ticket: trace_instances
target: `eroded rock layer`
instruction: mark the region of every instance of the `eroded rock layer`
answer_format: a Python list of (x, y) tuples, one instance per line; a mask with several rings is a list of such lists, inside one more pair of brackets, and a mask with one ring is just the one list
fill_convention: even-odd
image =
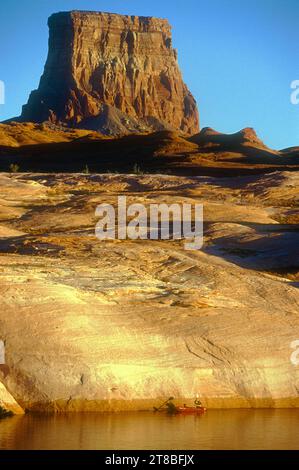
[(24, 106), (21, 118), (23, 121), (63, 123), (73, 127), (83, 127), (114, 135), (138, 131), (157, 130), (166, 128), (179, 130), (188, 134), (195, 134), (200, 127), (196, 102), (183, 81), (177, 60), (177, 52), (172, 46), (171, 28), (167, 20), (148, 17), (124, 16), (106, 13), (72, 11), (54, 14), (49, 19), (50, 36), (49, 41), (49, 54), (39, 88), (31, 93), (28, 104)]

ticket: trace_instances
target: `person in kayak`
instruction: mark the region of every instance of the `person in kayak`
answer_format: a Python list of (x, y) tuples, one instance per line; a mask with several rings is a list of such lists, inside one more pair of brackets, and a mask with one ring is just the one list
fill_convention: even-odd
[(203, 406), (201, 402), (197, 396), (194, 402), (194, 403), (197, 409), (198, 408), (202, 408)]
[(169, 414), (174, 414), (178, 412), (176, 411), (178, 411), (176, 407), (172, 401), (173, 400), (170, 400), (166, 403), (167, 411)]

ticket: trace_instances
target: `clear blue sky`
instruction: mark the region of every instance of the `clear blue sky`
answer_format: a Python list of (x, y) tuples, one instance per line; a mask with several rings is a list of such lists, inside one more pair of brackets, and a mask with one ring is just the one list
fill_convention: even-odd
[(253, 127), (268, 145), (277, 148), (299, 145), (299, 107), (290, 103), (290, 83), (299, 78), (299, 0), (104, 0), (1, 0), (0, 5), (1, 28), (0, 33), (0, 79), (6, 83), (6, 104), (0, 106), (0, 120), (19, 115), (23, 104), (27, 101), (30, 91), (37, 87), (46, 60), (48, 35), (47, 18), (54, 12), (76, 9), (106, 11), (117, 13), (162, 17), (168, 18), (173, 27), (174, 46), (179, 50), (179, 59), (185, 81), (198, 101), (202, 127), (209, 126), (223, 132), (234, 132), (246, 126)]

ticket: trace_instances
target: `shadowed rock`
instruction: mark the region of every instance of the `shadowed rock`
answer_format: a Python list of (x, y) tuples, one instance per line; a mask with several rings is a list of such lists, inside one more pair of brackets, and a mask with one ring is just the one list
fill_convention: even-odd
[[(17, 164), (21, 171), (46, 172), (82, 172), (87, 166), (91, 173), (113, 171), (131, 173), (137, 165), (142, 172), (157, 172), (190, 175), (206, 175), (229, 176), (271, 172), (282, 169), (295, 171), (299, 169), (299, 157), (291, 150), (279, 152), (266, 147), (251, 128), (232, 135), (221, 134), (206, 128), (199, 134), (191, 138), (185, 136), (177, 132), (166, 130), (144, 135), (136, 134), (119, 137), (108, 137), (97, 132), (78, 129), (63, 128), (49, 123), (38, 124), (13, 122), (9, 124), (0, 124), (0, 170), (8, 172), (10, 165)], [(110, 107), (107, 111), (109, 122), (105, 124), (106, 131), (117, 128), (117, 124), (110, 112), (115, 108)], [(89, 118), (88, 123), (101, 122), (104, 126), (105, 120)]]

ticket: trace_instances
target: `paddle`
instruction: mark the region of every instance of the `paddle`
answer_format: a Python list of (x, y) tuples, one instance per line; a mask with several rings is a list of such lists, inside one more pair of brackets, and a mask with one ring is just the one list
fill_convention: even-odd
[(174, 397), (171, 397), (163, 403), (159, 408), (155, 407), (153, 407), (154, 411), (157, 412), (161, 410), (169, 401), (174, 400)]

